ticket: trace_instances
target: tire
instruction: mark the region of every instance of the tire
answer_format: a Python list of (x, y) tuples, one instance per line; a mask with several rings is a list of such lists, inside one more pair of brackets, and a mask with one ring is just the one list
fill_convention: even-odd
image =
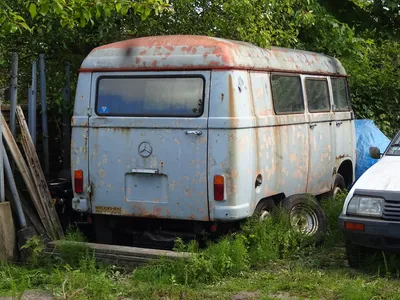
[(372, 249), (365, 247), (357, 245), (347, 240), (346, 240), (345, 244), (346, 254), (349, 266), (352, 268), (357, 269), (365, 266), (367, 259), (371, 254), (372, 253)]
[(314, 196), (307, 194), (300, 194), (298, 195), (294, 195), (284, 199), (282, 203), (284, 210), (288, 212), (291, 226), (295, 229), (299, 230), (305, 235), (310, 236), (315, 244), (319, 244), (324, 241), (324, 236), (326, 232), (327, 228), (327, 218), (324, 212)]
[(259, 216), (260, 221), (262, 221), (269, 217), (275, 206), (273, 199), (263, 199), (265, 200), (261, 200), (257, 205), (255, 209), (255, 213)]
[(334, 184), (332, 188), (331, 195), (333, 197), (334, 197), (342, 192), (343, 192), (346, 190), (346, 186), (345, 181), (342, 175), (340, 174), (336, 174)]

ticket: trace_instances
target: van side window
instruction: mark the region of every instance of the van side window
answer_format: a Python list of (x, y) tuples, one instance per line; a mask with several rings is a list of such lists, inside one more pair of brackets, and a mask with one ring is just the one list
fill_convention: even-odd
[(97, 115), (116, 116), (159, 117), (199, 117), (203, 114), (204, 100), (204, 81), (203, 77), (169, 77), (101, 77), (98, 81), (97, 91), (96, 110)]
[(308, 78), (305, 82), (307, 98), (308, 102), (308, 108), (310, 112), (323, 112), (330, 111), (330, 104), (329, 95), (328, 84), (327, 80), (323, 79), (312, 79)]
[(344, 78), (331, 78), (332, 90), (333, 94), (333, 98), (335, 106), (335, 110), (340, 111), (347, 111), (351, 110), (347, 85), (347, 80)]
[(275, 112), (277, 114), (283, 114), (300, 113), (304, 112), (304, 103), (302, 95), (301, 79), (297, 76), (276, 75), (272, 75), (271, 77), (272, 95)]

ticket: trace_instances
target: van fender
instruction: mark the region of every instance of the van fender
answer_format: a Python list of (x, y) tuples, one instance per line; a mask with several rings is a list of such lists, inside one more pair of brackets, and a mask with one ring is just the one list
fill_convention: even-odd
[(347, 189), (353, 184), (355, 176), (355, 170), (353, 162), (350, 157), (342, 157), (344, 158), (337, 159), (336, 162), (336, 166), (333, 173), (332, 180), (331, 189), (332, 187), (332, 190), (335, 185), (336, 175), (339, 174), (343, 177), (345, 184), (345, 185)]

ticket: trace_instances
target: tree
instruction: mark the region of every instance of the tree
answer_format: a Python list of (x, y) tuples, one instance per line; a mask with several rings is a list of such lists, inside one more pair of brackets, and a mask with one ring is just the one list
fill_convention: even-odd
[(329, 13), (340, 21), (347, 24), (352, 27), (356, 28), (358, 32), (362, 32), (366, 31), (375, 32), (376, 37), (382, 36), (387, 37), (398, 37), (400, 28), (400, 4), (398, 0), (343, 0), (339, 1), (333, 0), (319, 0), (320, 4), (327, 9)]
[(21, 32), (25, 30), (32, 32), (40, 32), (44, 31), (51, 32), (52, 27), (47, 27), (42, 25), (48, 25), (48, 21), (55, 18), (59, 21), (61, 26), (70, 28), (79, 27), (84, 27), (89, 24), (94, 25), (96, 21), (110, 19), (116, 13), (123, 16), (131, 12), (139, 15), (144, 19), (149, 16), (152, 10), (158, 14), (169, 7), (168, 3), (163, 0), (141, 0), (137, 1), (127, 0), (76, 0), (72, 1), (64, 0), (32, 0), (28, 1), (16, 0), (3, 0), (0, 4), (0, 35), (6, 35), (10, 33)]

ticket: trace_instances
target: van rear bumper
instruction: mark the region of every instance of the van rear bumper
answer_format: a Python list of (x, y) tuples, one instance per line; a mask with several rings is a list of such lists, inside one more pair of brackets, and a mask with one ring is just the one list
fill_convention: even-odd
[(228, 221), (239, 220), (244, 219), (249, 217), (250, 205), (248, 204), (241, 204), (243, 205), (229, 206), (215, 206), (214, 209), (213, 213), (214, 217), (214, 221)]

